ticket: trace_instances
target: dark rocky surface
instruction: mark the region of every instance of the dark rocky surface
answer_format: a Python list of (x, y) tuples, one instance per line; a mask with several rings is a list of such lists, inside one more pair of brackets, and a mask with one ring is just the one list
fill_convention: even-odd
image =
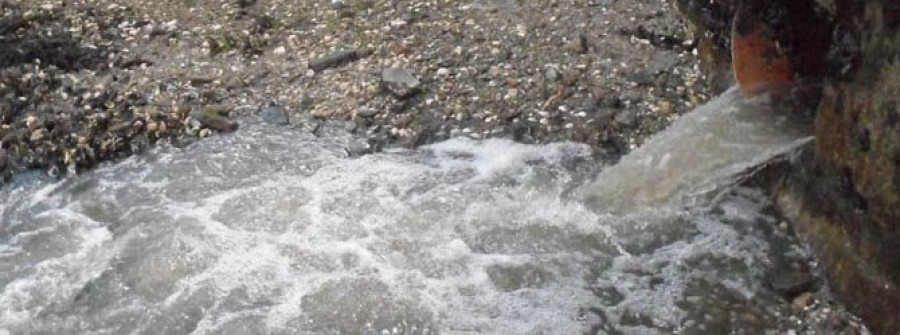
[[(324, 121), (351, 122), (349, 130), (366, 139), (370, 148), (419, 145), (454, 137), (508, 137), (529, 143), (569, 140), (592, 144), (614, 157), (625, 153), (709, 97), (693, 52), (695, 44), (668, 3), (656, 1), (596, 1), (498, 2), (419, 0), (389, 1), (260, 1), (166, 0), (88, 1), (29, 0), (0, 2), (0, 41), (8, 46), (0, 50), (0, 140), (8, 158), (2, 173), (7, 176), (24, 169), (41, 168), (55, 175), (87, 169), (103, 161), (125, 157), (161, 140), (182, 143), (236, 127), (235, 120), (258, 113), (271, 104), (281, 106), (294, 128), (305, 129)], [(381, 83), (384, 69), (402, 69), (418, 82), (399, 91)], [(228, 116), (206, 113), (210, 105), (228, 109)]]

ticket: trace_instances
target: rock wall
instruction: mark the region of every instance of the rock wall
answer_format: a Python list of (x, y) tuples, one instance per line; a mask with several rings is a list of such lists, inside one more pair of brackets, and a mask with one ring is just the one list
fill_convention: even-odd
[[(792, 102), (801, 110), (805, 108), (814, 112), (816, 143), (784, 174), (773, 184), (778, 203), (784, 215), (793, 222), (796, 230), (811, 246), (828, 276), (829, 285), (844, 303), (862, 317), (875, 334), (900, 334), (900, 174), (900, 16), (900, 3), (892, 0), (845, 0), (795, 1), (779, 6), (766, 0), (750, 0), (743, 4), (770, 6), (755, 18), (777, 28), (779, 35), (775, 37), (795, 64), (798, 81), (793, 93), (806, 91)], [(710, 60), (707, 70), (718, 71), (712, 78), (730, 78), (730, 59), (727, 28), (739, 7), (726, 1), (711, 5), (706, 1), (678, 0), (679, 7), (691, 22), (699, 45), (714, 44), (717, 48), (703, 58)], [(805, 6), (813, 10), (799, 11)], [(801, 36), (812, 36), (807, 41)]]

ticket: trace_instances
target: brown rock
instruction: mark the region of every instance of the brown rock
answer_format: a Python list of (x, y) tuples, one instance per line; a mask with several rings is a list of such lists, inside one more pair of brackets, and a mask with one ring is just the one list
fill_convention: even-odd
[(230, 112), (227, 108), (220, 106), (209, 106), (201, 113), (199, 113), (194, 116), (203, 126), (221, 132), (232, 132), (238, 130), (238, 123), (228, 117)]
[(337, 67), (360, 59), (368, 56), (370, 52), (363, 50), (340, 50), (331, 53), (321, 58), (310, 61), (309, 68), (317, 72), (330, 68)]
[(804, 292), (793, 299), (792, 303), (794, 307), (799, 310), (803, 310), (807, 307), (812, 305), (815, 301), (814, 297), (813, 297), (812, 293), (808, 292)]

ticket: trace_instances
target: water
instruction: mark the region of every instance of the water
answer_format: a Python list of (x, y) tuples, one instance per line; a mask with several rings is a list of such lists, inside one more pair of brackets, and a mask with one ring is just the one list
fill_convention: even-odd
[[(784, 330), (785, 302), (765, 284), (765, 274), (779, 259), (804, 256), (804, 250), (771, 228), (778, 225), (766, 196), (761, 191), (738, 187), (723, 191), (714, 200), (674, 203), (696, 190), (676, 191), (663, 182), (673, 178), (707, 190), (723, 178), (791, 147), (800, 136), (769, 132), (739, 147), (734, 155), (719, 159), (735, 146), (697, 140), (688, 148), (668, 142), (654, 150), (649, 145), (618, 166), (632, 166), (664, 150), (670, 165), (654, 162), (649, 170), (606, 168), (589, 147), (576, 144), (524, 145), (501, 139), (479, 141), (456, 139), (412, 151), (396, 150), (353, 159), (343, 149), (354, 139), (338, 134), (318, 138), (296, 130), (249, 124), (233, 135), (218, 136), (184, 149), (166, 147), (59, 182), (33, 177), (3, 189), (0, 199), (0, 334), (532, 334), (623, 333), (627, 334), (720, 333), (737, 329), (752, 333)], [(621, 196), (659, 184), (654, 193), (666, 196), (605, 200), (583, 188)], [(728, 93), (700, 116), (716, 118), (714, 108), (732, 119), (734, 94)], [(715, 123), (690, 122), (659, 138), (683, 141), (684, 134)], [(746, 131), (717, 133), (748, 137), (756, 127)], [(779, 118), (759, 118), (773, 127)], [(679, 170), (661, 177), (654, 172)]]
[(642, 146), (599, 175), (596, 181), (579, 189), (580, 195), (594, 206), (615, 212), (632, 212), (641, 208), (667, 206), (683, 206), (702, 195), (721, 190), (723, 185), (731, 184), (752, 173), (753, 169), (763, 166), (774, 157), (791, 151), (811, 141), (812, 130), (801, 121), (790, 120), (784, 111), (771, 108), (763, 96), (749, 101), (742, 98), (738, 88), (732, 88), (722, 95), (681, 118), (670, 128), (654, 137), (650, 144)]

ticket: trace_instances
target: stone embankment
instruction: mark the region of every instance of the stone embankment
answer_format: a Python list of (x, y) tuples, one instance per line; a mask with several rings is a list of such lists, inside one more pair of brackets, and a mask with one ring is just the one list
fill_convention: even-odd
[[(815, 128), (816, 141), (789, 166), (782, 166), (771, 182), (783, 214), (794, 223), (795, 230), (810, 244), (828, 278), (828, 284), (848, 306), (862, 317), (876, 334), (900, 334), (900, 184), (900, 19), (900, 5), (895, 1), (815, 0), (783, 2), (767, 0), (743, 1), (743, 6), (751, 8), (749, 19), (766, 27), (782, 53), (792, 64), (794, 86), (787, 94), (787, 101), (798, 113), (811, 115)], [(731, 30), (733, 18), (746, 19), (736, 1), (709, 3), (704, 1), (680, 0), (678, 6), (688, 17), (697, 36), (705, 36), (699, 43), (706, 70), (714, 80), (726, 81), (731, 75)]]

